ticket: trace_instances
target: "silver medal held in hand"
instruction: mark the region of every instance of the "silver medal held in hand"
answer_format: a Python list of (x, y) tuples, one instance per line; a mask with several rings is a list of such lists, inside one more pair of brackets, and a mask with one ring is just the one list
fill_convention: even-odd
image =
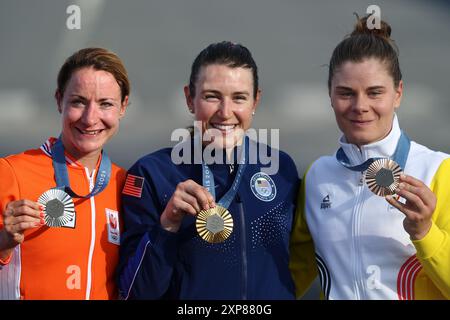
[(402, 170), (400, 166), (394, 161), (390, 159), (378, 159), (373, 162), (366, 170), (365, 179), (369, 189), (375, 194), (383, 197), (395, 194), (395, 190), (398, 186), (400, 177)]
[(65, 225), (74, 219), (75, 213), (74, 204), (72, 199), (65, 191), (58, 189), (50, 189), (42, 194), (39, 198), (37, 202), (44, 206), (45, 224), (50, 227), (60, 227)]

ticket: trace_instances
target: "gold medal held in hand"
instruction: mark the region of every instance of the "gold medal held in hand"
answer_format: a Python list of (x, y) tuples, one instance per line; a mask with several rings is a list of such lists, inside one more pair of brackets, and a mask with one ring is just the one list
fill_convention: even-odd
[(400, 177), (402, 170), (400, 166), (394, 161), (390, 159), (378, 159), (373, 162), (368, 168), (366, 172), (366, 182), (370, 190), (374, 193), (379, 196), (386, 197), (384, 196), (395, 194), (395, 190), (398, 186)]
[(206, 210), (202, 210), (198, 213), (196, 221), (196, 228), (198, 233), (201, 238), (210, 243), (219, 243), (225, 241), (231, 234), (233, 230), (233, 219), (229, 211), (225, 208), (221, 206), (216, 205), (216, 207)]

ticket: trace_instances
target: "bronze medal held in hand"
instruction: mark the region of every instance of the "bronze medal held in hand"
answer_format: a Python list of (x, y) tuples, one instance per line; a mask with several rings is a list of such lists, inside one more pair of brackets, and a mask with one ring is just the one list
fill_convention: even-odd
[(210, 243), (219, 243), (225, 241), (231, 234), (233, 230), (233, 219), (229, 211), (225, 208), (216, 204), (216, 207), (206, 210), (202, 210), (198, 213), (196, 221), (196, 228), (198, 233), (201, 238)]
[(367, 169), (366, 174), (366, 182), (370, 190), (375, 194), (383, 197), (395, 194), (395, 190), (399, 184), (399, 180), (402, 170), (400, 166), (394, 161), (390, 159), (378, 159), (371, 164)]
[(50, 189), (42, 194), (39, 198), (37, 202), (44, 206), (45, 224), (50, 227), (60, 227), (65, 225), (74, 219), (75, 213), (74, 204), (72, 199), (67, 193), (62, 190), (58, 189)]

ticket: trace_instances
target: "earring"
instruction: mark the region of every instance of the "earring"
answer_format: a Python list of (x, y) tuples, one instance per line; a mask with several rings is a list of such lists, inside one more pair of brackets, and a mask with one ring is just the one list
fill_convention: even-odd
[(253, 111), (252, 113), (253, 117), (255, 115), (255, 111)]

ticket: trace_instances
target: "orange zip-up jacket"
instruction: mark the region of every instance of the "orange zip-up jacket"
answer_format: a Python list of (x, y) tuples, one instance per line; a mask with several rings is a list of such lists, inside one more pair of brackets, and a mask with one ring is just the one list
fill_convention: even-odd
[[(115, 271), (118, 260), (120, 239), (121, 220), (119, 212), (120, 208), (120, 195), (123, 185), (126, 171), (113, 163), (109, 184), (101, 193), (89, 199), (73, 199), (75, 206), (75, 219), (61, 228), (44, 226), (26, 230), (24, 242), (16, 247), (7, 261), (0, 261), (0, 299), (117, 299), (117, 290), (115, 280)], [(0, 159), (0, 229), (3, 228), (3, 212), (10, 201), (25, 199), (36, 201), (42, 193), (56, 186), (51, 156), (51, 147), (57, 139), (51, 137), (39, 149), (29, 150), (19, 154)], [(77, 194), (86, 195), (95, 183), (97, 168), (90, 176), (89, 171), (66, 154), (67, 166), (71, 187)]]

